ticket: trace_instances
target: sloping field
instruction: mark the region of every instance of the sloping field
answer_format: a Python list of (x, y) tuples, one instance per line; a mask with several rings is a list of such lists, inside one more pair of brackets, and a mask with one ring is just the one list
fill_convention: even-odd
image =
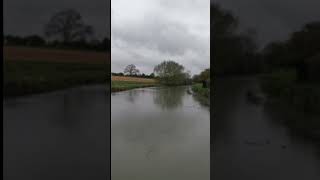
[(137, 88), (149, 87), (158, 85), (157, 81), (155, 79), (143, 78), (135, 77), (117, 76), (112, 76), (111, 79), (111, 90), (112, 92), (123, 91), (132, 89)]
[(40, 61), (44, 62), (44, 61), (48, 62), (79, 63), (108, 64), (110, 64), (110, 60), (111, 58), (110, 53), (98, 52), (87, 51), (87, 52), (83, 51), (71, 50), (62, 50), (54, 49), (38, 48), (20, 47), (12, 46), (4, 46), (3, 49), (4, 56), (5, 60), (29, 61)]
[(147, 83), (156, 83), (156, 80), (155, 79), (145, 78), (135, 77), (119, 76), (112, 76), (111, 79), (112, 81), (116, 81), (131, 82)]
[(3, 62), (4, 68), (4, 95), (5, 97), (31, 94), (78, 86), (90, 84), (104, 84), (110, 82), (109, 73), (110, 75), (110, 53), (106, 53), (87, 51), (61, 50), (40, 48), (18, 47), (3, 47), (5, 61)]

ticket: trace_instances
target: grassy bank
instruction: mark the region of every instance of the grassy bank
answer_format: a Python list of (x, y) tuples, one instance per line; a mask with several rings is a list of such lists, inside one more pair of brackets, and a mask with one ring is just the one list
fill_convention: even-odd
[(111, 91), (114, 92), (123, 91), (138, 88), (149, 87), (156, 86), (159, 84), (154, 79), (142, 78), (133, 77), (119, 76), (112, 76)]
[(297, 82), (297, 77), (296, 72), (292, 70), (286, 71), (281, 71), (263, 75), (261, 76), (260, 81), (261, 87), (265, 94), (268, 96), (269, 100), (279, 100), (284, 101), (291, 104), (298, 110), (314, 113), (319, 113), (318, 111), (320, 108), (320, 84), (316, 83), (304, 82)]
[(279, 71), (268, 74), (262, 75), (260, 79), (261, 88), (268, 97), (268, 102), (273, 104), (271, 106), (279, 106), (279, 110), (282, 111), (290, 112), (290, 114), (300, 114), (299, 118), (295, 115), (287, 119), (285, 123), (291, 128), (299, 131), (306, 135), (310, 136), (314, 138), (320, 138), (320, 115), (319, 111), (320, 107), (320, 84), (316, 83), (306, 82), (298, 82), (296, 72), (293, 70), (288, 70), (286, 71)]
[(203, 88), (202, 84), (196, 83), (198, 84), (193, 84), (192, 87), (192, 91), (194, 96), (201, 104), (206, 106), (210, 106), (210, 89), (208, 88)]
[(12, 96), (16, 96), (37, 93), (72, 87), (80, 85), (91, 84), (106, 83), (108, 75), (108, 69), (107, 64), (93, 64), (69, 62), (68, 63), (58, 62), (50, 62), (30, 61), (11, 60), (7, 61), (4, 61), (4, 97)]
[(209, 88), (203, 88), (202, 84), (198, 83), (197, 84), (193, 84), (192, 86), (192, 90), (194, 93), (204, 97), (209, 98), (210, 94)]
[(24, 95), (44, 92), (67, 88), (81, 85), (106, 83), (108, 81), (110, 65), (110, 54), (108, 53), (85, 51), (68, 50), (41, 48), (22, 47), (12, 46), (3, 46), (4, 58), (4, 63), (3, 61), (4, 69), (4, 97)]

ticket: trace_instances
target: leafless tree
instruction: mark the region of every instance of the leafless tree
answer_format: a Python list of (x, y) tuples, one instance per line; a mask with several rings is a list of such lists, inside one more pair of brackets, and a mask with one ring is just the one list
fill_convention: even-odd
[(62, 39), (64, 43), (68, 43), (77, 40), (85, 39), (87, 37), (93, 35), (93, 30), (92, 26), (86, 25), (85, 24), (80, 13), (75, 10), (71, 9), (66, 9), (52, 16), (47, 25), (46, 23), (45, 30), (45, 35), (48, 37), (58, 37)]

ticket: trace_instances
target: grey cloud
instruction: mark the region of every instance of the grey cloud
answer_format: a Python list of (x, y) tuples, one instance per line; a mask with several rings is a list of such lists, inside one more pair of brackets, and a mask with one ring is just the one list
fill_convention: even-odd
[(145, 16), (143, 23), (140, 22), (131, 24), (127, 24), (115, 25), (112, 31), (114, 39), (115, 40), (119, 39), (131, 45), (138, 46), (155, 49), (160, 51), (160, 52), (168, 54), (172, 56), (178, 55), (182, 55), (188, 50), (203, 51), (205, 45), (202, 40), (188, 31), (188, 27), (178, 22), (170, 22), (167, 20), (159, 17), (155, 17)]
[[(210, 61), (209, 60), (210, 47), (209, 30), (209, 1), (197, 0), (198, 1), (186, 0), (182, 1), (154, 0), (138, 0), (133, 8), (127, 9), (119, 5), (112, 7), (112, 72), (120, 72), (128, 64), (134, 64), (144, 73), (151, 73), (154, 66), (165, 60), (173, 60), (185, 66), (186, 70), (190, 70), (192, 74), (198, 73), (206, 68), (209, 68)], [(147, 9), (142, 2), (148, 2)], [(126, 0), (120, 0), (120, 4), (126, 2)]]

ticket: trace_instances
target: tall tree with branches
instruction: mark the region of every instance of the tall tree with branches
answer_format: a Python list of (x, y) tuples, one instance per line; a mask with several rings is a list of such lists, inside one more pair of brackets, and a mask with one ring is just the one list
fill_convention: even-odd
[(90, 36), (93, 35), (93, 30), (92, 26), (86, 25), (83, 21), (82, 17), (78, 11), (71, 9), (66, 9), (53, 15), (49, 21), (45, 26), (45, 35), (50, 38), (52, 37), (56, 37), (61, 39), (64, 43), (69, 43), (77, 40), (81, 40), (85, 39)]

